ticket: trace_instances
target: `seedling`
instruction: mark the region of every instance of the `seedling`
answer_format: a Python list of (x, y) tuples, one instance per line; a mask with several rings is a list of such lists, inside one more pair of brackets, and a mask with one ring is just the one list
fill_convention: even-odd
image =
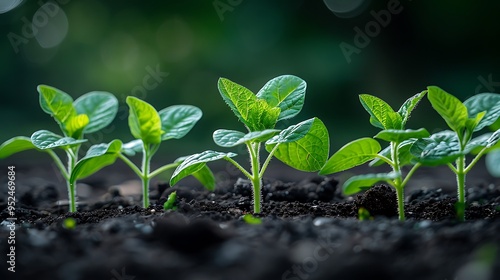
[[(284, 75), (273, 79), (266, 83), (256, 95), (248, 89), (225, 78), (220, 78), (218, 82), (218, 89), (223, 99), (237, 117), (244, 125), (249, 132), (222, 129), (216, 130), (213, 134), (213, 138), (216, 144), (222, 147), (233, 147), (239, 145), (246, 145), (250, 159), (250, 170), (248, 171), (233, 159), (236, 154), (211, 151), (207, 151), (187, 157), (177, 168), (174, 172), (171, 179), (171, 186), (183, 178), (205, 167), (207, 162), (222, 159), (227, 160), (240, 170), (251, 182), (253, 187), (254, 213), (261, 213), (261, 194), (262, 178), (272, 158), (275, 157), (291, 167), (304, 171), (317, 171), (323, 166), (327, 159), (329, 148), (329, 142), (328, 131), (319, 118), (313, 118), (281, 130), (274, 128), (278, 122), (295, 117), (301, 110), (304, 103), (306, 87), (306, 82), (296, 76)], [(260, 161), (261, 147), (263, 143), (269, 154), (262, 165)]]
[(248, 224), (255, 225), (262, 224), (262, 220), (260, 218), (256, 217), (251, 214), (248, 213), (243, 216), (243, 221)]
[(343, 171), (365, 163), (371, 161), (370, 166), (376, 166), (385, 163), (389, 164), (392, 168), (392, 172), (388, 173), (358, 175), (350, 178), (343, 185), (343, 192), (347, 195), (351, 195), (370, 187), (379, 181), (383, 181), (395, 188), (397, 196), (399, 219), (405, 220), (404, 205), (404, 188), (415, 171), (419, 168), (421, 164), (415, 163), (405, 177), (403, 176), (402, 167), (408, 165), (412, 165), (412, 155), (409, 151), (413, 143), (419, 138), (425, 137), (430, 134), (423, 128), (416, 130), (405, 129), (405, 125), (409, 118), (411, 113), (425, 95), (425, 91), (413, 96), (404, 102), (404, 103), (396, 113), (387, 103), (381, 99), (367, 94), (360, 95), (360, 101), (364, 108), (370, 115), (370, 124), (383, 130), (373, 137), (391, 143), (388, 147), (381, 151), (381, 147), (378, 141), (371, 138), (363, 138), (352, 141), (341, 148), (331, 157), (319, 173), (325, 175)]
[[(161, 142), (172, 139), (179, 139), (185, 136), (202, 116), (202, 112), (199, 108), (189, 105), (176, 105), (168, 107), (158, 112), (155, 108), (148, 103), (135, 97), (130, 96), (125, 100), (129, 107), (129, 115), (128, 122), (131, 133), (136, 139), (128, 143), (124, 144), (121, 151), (118, 155), (140, 178), (142, 183), (143, 197), (143, 208), (149, 207), (149, 185), (152, 178), (167, 170), (175, 168), (180, 165), (184, 158), (179, 158), (175, 162), (164, 165), (153, 171), (150, 171), (151, 159), (158, 150), (160, 146)], [(211, 190), (215, 187), (215, 178), (207, 166), (198, 170), (193, 175), (207, 188)], [(133, 156), (137, 153), (142, 153), (142, 164), (140, 168), (133, 163), (127, 156)]]
[(364, 207), (360, 207), (358, 210), (358, 220), (363, 221), (369, 220), (373, 220), (374, 219), (373, 216), (371, 216), (370, 212), (365, 208)]
[(178, 208), (175, 205), (177, 196), (176, 193), (176, 191), (175, 191), (170, 194), (169, 195), (163, 206), (164, 210), (175, 210)]
[(63, 220), (62, 225), (65, 229), (72, 230), (76, 228), (77, 222), (74, 218), (73, 218), (70, 217)]
[[(102, 144), (91, 147), (85, 157), (78, 161), (78, 156), (81, 144), (88, 141), (82, 137), (86, 134), (95, 132), (109, 125), (116, 115), (118, 108), (118, 101), (111, 93), (96, 91), (90, 92), (73, 101), (70, 95), (56, 88), (40, 84), (37, 88), (39, 95), (39, 100), (42, 110), (52, 116), (58, 124), (62, 132), (62, 136), (47, 130), (36, 131), (30, 138), (21, 136), (12, 138), (0, 145), (0, 158), (5, 158), (18, 152), (34, 149), (48, 153), (52, 157), (62, 176), (67, 182), (70, 212), (76, 212), (76, 180), (90, 175), (107, 165), (111, 164), (114, 160), (105, 154), (115, 152), (117, 146), (121, 146), (121, 142), (115, 141), (109, 144)], [(55, 152), (56, 148), (61, 149), (66, 153), (67, 165), (63, 164), (61, 159)]]
[[(432, 166), (446, 164), (456, 174), (458, 202), (456, 206), (458, 220), (465, 221), (465, 185), (466, 175), (484, 154), (488, 153), (500, 139), (500, 128), (493, 133), (487, 133), (472, 139), (474, 133), (494, 123), (500, 117), (500, 95), (492, 93), (483, 93), (475, 95), (468, 99), (463, 103), (454, 96), (435, 86), (428, 86), (428, 98), (433, 107), (445, 121), (452, 131), (447, 130), (436, 133), (427, 138), (416, 141), (411, 148), (411, 152), (419, 163)], [(475, 149), (477, 153), (471, 162), (467, 166), (466, 159), (466, 155), (474, 151)]]

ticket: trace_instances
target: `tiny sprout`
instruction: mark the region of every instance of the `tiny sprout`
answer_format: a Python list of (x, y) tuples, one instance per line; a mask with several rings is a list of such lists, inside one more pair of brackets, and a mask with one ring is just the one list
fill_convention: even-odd
[(358, 211), (358, 219), (361, 221), (369, 220), (373, 220), (373, 216), (371, 216), (370, 212), (365, 208), (364, 207), (360, 207)]
[(256, 217), (251, 214), (245, 214), (243, 217), (243, 221), (247, 223), (247, 224), (256, 225), (261, 224), (262, 222), (260, 218)]
[(175, 205), (177, 196), (176, 193), (176, 191), (175, 191), (170, 194), (169, 195), (163, 206), (164, 210), (175, 210), (178, 208)]
[(77, 222), (74, 218), (73, 218), (70, 217), (63, 220), (62, 225), (65, 229), (72, 230), (76, 228)]

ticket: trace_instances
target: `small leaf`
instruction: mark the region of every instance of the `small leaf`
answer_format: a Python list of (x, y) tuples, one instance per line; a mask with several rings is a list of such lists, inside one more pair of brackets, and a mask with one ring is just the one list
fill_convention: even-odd
[(159, 111), (159, 115), (161, 120), (161, 128), (164, 132), (161, 137), (163, 141), (169, 139), (179, 139), (185, 136), (194, 126), (197, 122), (202, 116), (202, 111), (198, 108), (194, 106), (188, 105), (174, 105)]
[(45, 130), (39, 130), (34, 133), (31, 137), (31, 141), (33, 145), (42, 150), (47, 149), (52, 149), (58, 147), (60, 147), (64, 149), (68, 147), (79, 145), (87, 141), (86, 139), (79, 140), (69, 137), (65, 137), (61, 136), (49, 131)]
[(500, 177), (500, 149), (496, 149), (487, 154), (485, 160), (486, 166), (490, 174), (495, 177)]
[(368, 174), (354, 176), (347, 180), (343, 185), (343, 193), (346, 195), (352, 195), (367, 189), (371, 187), (375, 184), (382, 181), (386, 182), (392, 185), (392, 181), (400, 176), (400, 174), (395, 172), (389, 172), (391, 173)]
[(268, 129), (263, 131), (258, 131), (252, 132), (245, 134), (242, 132), (231, 130), (219, 129), (214, 132), (213, 135), (214, 142), (218, 145), (222, 147), (231, 147), (242, 144), (246, 142), (263, 142), (274, 136), (279, 130), (272, 129)]
[(114, 140), (107, 144), (99, 144), (91, 146), (84, 157), (79, 161), (77, 163), (70, 176), (70, 182), (74, 182), (77, 180), (82, 179), (91, 175), (105, 167), (114, 163), (122, 147), (122, 142), (119, 140)]
[(81, 115), (76, 115), (71, 117), (66, 121), (65, 126), (67, 132), (70, 137), (76, 138), (80, 138), (83, 134), (84, 129), (89, 123), (89, 118), (88, 116), (84, 114), (79, 114)]
[(468, 116), (467, 108), (465, 106), (461, 101), (454, 96), (446, 92), (440, 88), (435, 86), (428, 86), (428, 98), (432, 106), (441, 116), (445, 120), (447, 124), (453, 131), (458, 132), (465, 127)]
[(208, 150), (198, 154), (194, 154), (185, 158), (183, 162), (177, 167), (172, 176), (170, 180), (170, 185), (173, 186), (182, 179), (196, 172), (200, 171), (204, 167), (206, 163), (217, 160), (237, 156), (233, 153), (225, 153), (213, 151)]
[(261, 224), (262, 222), (262, 220), (260, 218), (256, 217), (251, 214), (248, 213), (243, 216), (243, 221), (247, 223), (247, 224), (256, 225)]
[(409, 129), (405, 130), (399, 130), (391, 129), (383, 130), (373, 137), (390, 142), (393, 142), (400, 143), (406, 140), (413, 138), (422, 138), (427, 137), (430, 135), (426, 129), (422, 128), (416, 130)]
[(380, 124), (386, 129), (402, 129), (402, 120), (401, 116), (392, 109), (386, 102), (379, 98), (368, 94), (361, 94), (359, 97), (362, 105), (374, 120), (369, 121), (374, 125)]
[(467, 130), (471, 132), (476, 131), (479, 124), (486, 114), (486, 111), (485, 111), (478, 113), (475, 117), (471, 118), (468, 118), (465, 125)]
[(73, 104), (78, 114), (84, 114), (88, 116), (89, 120), (89, 125), (85, 127), (83, 133), (92, 133), (100, 130), (104, 128), (110, 124), (114, 119), (118, 111), (118, 101), (114, 95), (110, 93), (106, 92), (98, 91), (94, 91), (85, 94), (79, 97)]
[(121, 152), (129, 156), (133, 156), (137, 153), (139, 153), (143, 152), (143, 143), (141, 139), (138, 139), (131, 141), (122, 145), (122, 150)]
[(500, 115), (500, 94), (492, 93), (482, 93), (475, 95), (465, 101), (464, 104), (467, 108), (469, 117), (474, 118), (481, 112), (486, 112), (485, 116), (484, 116), (476, 127), (474, 131), (477, 131), (487, 126), (489, 126), (499, 119)]
[(306, 88), (307, 85), (305, 81), (298, 77), (291, 75), (282, 75), (271, 80), (266, 83), (261, 90), (257, 94), (258, 99), (263, 99), (272, 107), (280, 107), (280, 113), (278, 120), (288, 119), (297, 115), (301, 110), (304, 104)]
[(375, 140), (371, 138), (362, 138), (353, 141), (347, 144), (342, 147), (334, 154), (332, 156), (323, 167), (319, 173), (321, 175), (325, 175), (335, 173), (346, 170), (365, 163), (375, 158), (377, 154), (381, 149), (380, 144)]
[(6, 141), (0, 145), (0, 158), (6, 158), (13, 154), (24, 151), (33, 149), (37, 149), (35, 145), (32, 143), (30, 138), (22, 136), (17, 136), (19, 137), (14, 137)]
[[(283, 130), (280, 134), (272, 138), (266, 142), (266, 149), (269, 153), (277, 144), (278, 146), (274, 154), (275, 157), (284, 163), (298, 170), (314, 172), (320, 170), (327, 160), (329, 152), (329, 137), (327, 129), (321, 120), (317, 118), (307, 120)], [(304, 127), (309, 129), (304, 131)]]
[(422, 92), (415, 95), (406, 100), (403, 104), (398, 111), (398, 112), (402, 118), (402, 122), (403, 128), (410, 117), (411, 113), (416, 107), (427, 92), (428, 91), (422, 91)]
[(164, 210), (170, 210), (175, 208), (175, 206), (177, 195), (175, 190), (174, 192), (170, 193), (168, 197), (163, 206)]
[(450, 163), (460, 156), (462, 155), (462, 153), (458, 139), (455, 133), (451, 131), (443, 131), (432, 135), (428, 138), (419, 139), (414, 143), (410, 149), (411, 154), (414, 156), (416, 161), (426, 165), (432, 166)]
[(159, 144), (161, 141), (161, 137), (162, 133), (160, 116), (153, 106), (144, 101), (132, 96), (128, 96), (126, 101), (130, 108), (128, 121), (131, 133), (136, 139), (142, 139), (144, 143), (151, 144)]
[(73, 100), (70, 95), (56, 88), (50, 86), (44, 85), (39, 85), (37, 89), (39, 93), (39, 99), (40, 105), (43, 111), (53, 116), (56, 121), (62, 126), (68, 119), (76, 114), (76, 110), (73, 106)]
[(256, 95), (248, 89), (225, 78), (220, 78), (218, 82), (218, 86), (221, 96), (241, 122), (245, 124), (250, 131), (259, 131), (274, 128), (280, 114), (280, 108), (272, 107), (263, 99), (257, 99)]

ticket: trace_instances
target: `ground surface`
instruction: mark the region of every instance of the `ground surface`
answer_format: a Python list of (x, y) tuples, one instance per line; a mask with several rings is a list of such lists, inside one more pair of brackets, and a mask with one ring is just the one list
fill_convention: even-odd
[[(350, 174), (329, 177), (321, 177), (304, 173), (290, 173), (289, 169), (278, 168), (270, 171), (264, 182), (262, 224), (254, 225), (244, 222), (241, 216), (252, 211), (251, 189), (247, 181), (231, 176), (225, 176), (216, 190), (209, 193), (190, 181), (173, 188), (161, 183), (153, 183), (151, 193), (152, 207), (145, 209), (140, 208), (140, 187), (128, 170), (118, 166), (85, 180), (79, 186), (80, 204), (78, 213), (67, 214), (65, 187), (48, 166), (27, 167), (17, 164), (16, 215), (16, 273), (10, 273), (4, 260), (8, 249), (8, 212), (6, 208), (6, 178), (1, 182), (0, 209), (0, 247), (2, 254), (0, 279), (114, 279), (118, 280), (147, 279), (404, 279), (500, 279), (500, 183), (480, 170), (469, 177), (467, 221), (461, 224), (454, 219), (454, 182), (447, 169), (422, 170), (406, 192), (406, 223), (397, 220), (395, 195), (391, 188), (380, 185), (360, 195), (346, 198), (342, 196), (339, 181)], [(177, 211), (163, 211), (162, 205), (169, 193), (175, 190), (178, 196)], [(366, 221), (356, 220), (359, 207), (367, 208), (375, 219)], [(78, 222), (75, 229), (65, 229), (61, 223), (70, 216)]]

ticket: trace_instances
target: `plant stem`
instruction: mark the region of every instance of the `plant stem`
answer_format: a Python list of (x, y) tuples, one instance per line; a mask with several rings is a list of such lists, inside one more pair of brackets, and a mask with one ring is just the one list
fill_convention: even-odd
[(259, 153), (260, 143), (255, 143), (255, 146), (251, 143), (247, 145), (251, 159), (251, 165), (252, 173), (251, 180), (253, 188), (254, 209), (254, 213), (260, 213), (261, 209), (261, 185), (262, 183), (261, 178), (259, 175), (260, 168)]
[(457, 212), (457, 216), (460, 221), (465, 221), (465, 182), (466, 178), (465, 165), (465, 156), (463, 155), (458, 158), (456, 163), (457, 165), (457, 171), (456, 176), (458, 189), (457, 190), (458, 201)]
[(119, 153), (118, 152), (118, 157), (124, 161), (124, 163), (128, 165), (134, 172), (135, 173), (140, 177), (142, 176), (142, 173), (140, 169), (131, 161), (125, 156), (123, 154)]
[(398, 173), (399, 174), (397, 178), (394, 179), (394, 185), (396, 192), (397, 196), (398, 212), (399, 219), (400, 221), (404, 221), (405, 219), (404, 204), (404, 182), (402, 179), (401, 167), (400, 166), (399, 159), (398, 154), (399, 156), (398, 147), (399, 143), (395, 142), (391, 142), (391, 154), (393, 171)]
[[(69, 206), (69, 211), (72, 212), (76, 212), (76, 182), (70, 182), (69, 178), (67, 180), (66, 178), (68, 192)], [(68, 161), (67, 170), (68, 178), (69, 176), (70, 177), (76, 163), (76, 154), (70, 149), (66, 149)]]
[(404, 203), (404, 188), (402, 187), (395, 187), (397, 196), (398, 212), (398, 216), (400, 221), (404, 221), (405, 220)]
[(149, 174), (149, 178), (152, 178), (158, 175), (167, 170), (172, 169), (177, 167), (182, 163), (178, 162), (175, 162), (177, 163), (173, 163), (165, 165), (157, 169)]
[(63, 164), (61, 160), (54, 151), (49, 149), (48, 151), (47, 149), (48, 154), (52, 157), (55, 163), (62, 175), (65, 180), (67, 181), (71, 178), (68, 177), (70, 176), (67, 172), (66, 168)]
[(150, 171), (150, 147), (148, 144), (144, 143), (143, 148), (143, 154), (142, 167), (141, 178), (143, 190), (143, 208), (148, 208), (149, 206), (149, 185), (150, 179), (149, 175)]

